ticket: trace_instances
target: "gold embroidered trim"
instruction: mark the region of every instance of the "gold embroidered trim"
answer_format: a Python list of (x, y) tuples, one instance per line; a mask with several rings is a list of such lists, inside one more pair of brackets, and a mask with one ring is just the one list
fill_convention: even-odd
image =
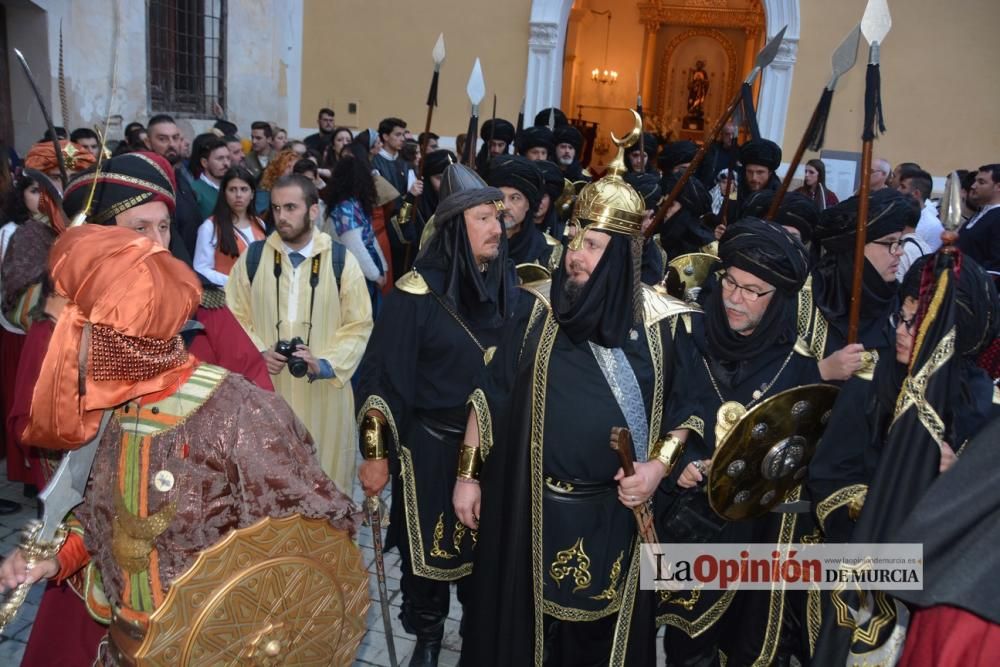
[(480, 447), (480, 460), (485, 461), (492, 449), (493, 445), (493, 427), (488, 402), (485, 394), (480, 388), (476, 388), (469, 397), (467, 404), (471, 406), (476, 417), (478, 426), (480, 439), (479, 443)]
[(820, 525), (820, 529), (825, 531), (825, 526), (826, 520), (835, 510), (853, 503), (862, 503), (867, 491), (867, 485), (863, 484), (854, 484), (840, 489), (817, 504), (816, 511), (817, 518)]
[(687, 611), (692, 611), (696, 604), (700, 598), (703, 584), (698, 584), (695, 588), (691, 590), (691, 597), (686, 599), (674, 598), (679, 593), (665, 590), (659, 591), (660, 602), (664, 604), (673, 604), (681, 607)]
[(430, 553), (431, 556), (444, 559), (450, 559), (455, 557), (455, 554), (451, 554), (441, 548), (440, 543), (444, 536), (444, 528), (443, 511), (439, 516), (439, 518), (434, 529), (432, 545)]
[(689, 429), (697, 433), (700, 437), (704, 437), (705, 425), (704, 420), (695, 415), (691, 415), (677, 427), (677, 430), (685, 429)]
[(681, 630), (692, 638), (696, 638), (717, 622), (727, 610), (737, 592), (737, 588), (729, 588), (712, 605), (707, 611), (693, 621), (688, 620), (679, 615), (669, 613), (658, 616), (656, 620), (658, 626), (666, 624)]
[(815, 655), (816, 644), (818, 639), (822, 622), (822, 610), (821, 593), (817, 587), (812, 587), (808, 590), (807, 597), (807, 612), (806, 617), (808, 638), (810, 650), (810, 657)]
[(612, 602), (618, 598), (618, 581), (621, 575), (621, 566), (624, 555), (624, 551), (622, 551), (612, 566), (609, 576), (609, 584), (607, 588), (599, 594), (595, 596), (591, 596), (591, 599), (598, 600), (607, 600)]
[(956, 331), (954, 326), (938, 343), (922, 368), (915, 374), (911, 373), (903, 382), (902, 389), (897, 400), (894, 418), (890, 430), (907, 410), (912, 406), (916, 407), (919, 421), (939, 446), (943, 446), (945, 426), (942, 419), (926, 399), (926, 390), (931, 377), (953, 357), (955, 349)]
[(590, 571), (591, 563), (591, 558), (586, 554), (583, 543), (583, 537), (579, 537), (571, 547), (558, 551), (553, 562), (549, 568), (549, 575), (557, 583), (557, 587), (561, 587), (561, 582), (568, 576), (572, 575), (575, 586), (571, 591), (575, 593), (590, 587), (592, 580), (592, 575)]
[(613, 638), (612, 649), (608, 667), (624, 667), (627, 649), (628, 638), (630, 634), (632, 615), (631, 611), (633, 607), (639, 583), (639, 562), (641, 550), (638, 540), (634, 540), (633, 553), (628, 576), (626, 580), (621, 600), (621, 609), (625, 609), (627, 613), (619, 613)]
[[(772, 582), (769, 603), (768, 620), (761, 650), (757, 658), (753, 663), (753, 667), (767, 667), (773, 664), (782, 625), (785, 606), (785, 581), (778, 583)], [(776, 548), (781, 552), (781, 560), (786, 560), (792, 547), (794, 533), (798, 517), (797, 513), (786, 513), (782, 516)], [(786, 496), (786, 502), (795, 502), (801, 498), (801, 485)]]
[[(412, 454), (406, 446), (399, 445), (398, 449), (400, 464), (400, 479), (403, 488), (404, 514), (408, 533), (411, 562), (414, 573), (420, 576), (440, 581), (454, 581), (471, 573), (473, 566), (471, 562), (461, 564), (454, 568), (443, 568), (429, 565), (426, 561), (422, 534), (420, 528), (418, 502), (415, 479), (413, 473)], [(447, 553), (440, 549), (439, 541), (444, 538), (443, 512), (434, 533), (431, 556), (442, 558), (452, 558), (453, 554), (443, 556), (434, 552)]]

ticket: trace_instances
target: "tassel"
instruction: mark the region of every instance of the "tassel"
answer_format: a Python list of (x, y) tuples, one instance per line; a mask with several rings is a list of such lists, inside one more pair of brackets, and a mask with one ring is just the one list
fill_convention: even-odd
[(752, 140), (759, 140), (761, 137), (752, 97), (752, 87), (748, 84), (744, 83), (741, 87), (741, 94), (742, 100), (741, 104), (746, 124)]
[(866, 73), (865, 102), (865, 118), (864, 131), (862, 137), (863, 141), (873, 140), (877, 135), (886, 132), (880, 87), (880, 69), (878, 64), (869, 64)]
[(808, 133), (808, 148), (812, 151), (818, 151), (822, 148), (825, 137), (825, 131), (832, 103), (833, 91), (825, 88), (816, 109), (814, 124), (810, 126)]
[(432, 77), (432, 81), (429, 92), (427, 102), (427, 107), (438, 107), (438, 101), (437, 97), (438, 93), (439, 70), (435, 69)]

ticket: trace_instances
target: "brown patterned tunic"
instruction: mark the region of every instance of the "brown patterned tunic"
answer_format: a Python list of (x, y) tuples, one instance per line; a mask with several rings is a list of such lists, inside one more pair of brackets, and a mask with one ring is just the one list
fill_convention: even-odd
[(333, 526), (354, 534), (360, 514), (348, 496), (340, 492), (317, 464), (312, 438), (283, 399), (217, 367), (202, 364), (180, 388), (168, 396), (141, 406), (134, 402), (117, 409), (99, 445), (84, 503), (74, 512), (84, 527), (85, 544), (103, 580), (104, 593), (112, 607), (127, 612), (149, 613), (161, 604), (171, 583), (189, 567), (200, 552), (216, 543), (231, 530), (246, 527), (267, 516), (278, 518), (296, 513), (315, 518), (327, 517)]

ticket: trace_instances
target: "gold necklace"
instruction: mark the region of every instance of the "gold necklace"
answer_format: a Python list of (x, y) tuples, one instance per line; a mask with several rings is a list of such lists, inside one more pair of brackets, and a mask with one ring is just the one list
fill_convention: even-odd
[(447, 303), (447, 302), (434, 292), (430, 292), (440, 304), (466, 332), (483, 355), (485, 365), (488, 365), (492, 359), (496, 351), (496, 346), (484, 347), (464, 321)]
[(752, 393), (752, 400), (745, 406), (737, 401), (726, 401), (713, 375), (706, 359), (702, 356), (703, 363), (711, 383), (721, 403), (716, 416), (715, 436), (716, 436), (715, 446), (718, 447), (732, 429), (742, 418), (771, 388), (783, 372), (794, 353), (794, 347), (789, 353), (771, 381), (763, 385)]

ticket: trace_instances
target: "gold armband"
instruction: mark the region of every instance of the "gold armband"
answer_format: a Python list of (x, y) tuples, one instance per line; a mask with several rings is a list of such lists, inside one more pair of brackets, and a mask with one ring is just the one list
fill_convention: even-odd
[(384, 442), (384, 434), (385, 422), (378, 418), (372, 415), (364, 415), (360, 428), (360, 437), (361, 451), (362, 455), (365, 460), (382, 460), (386, 458), (386, 454)]
[(478, 447), (462, 443), (459, 449), (458, 468), (457, 475), (458, 479), (478, 480), (482, 460), (480, 456), (480, 451)]
[(685, 445), (680, 439), (673, 435), (670, 435), (657, 441), (650, 450), (649, 455), (649, 460), (658, 460), (665, 466), (668, 474), (670, 473), (684, 451)]

